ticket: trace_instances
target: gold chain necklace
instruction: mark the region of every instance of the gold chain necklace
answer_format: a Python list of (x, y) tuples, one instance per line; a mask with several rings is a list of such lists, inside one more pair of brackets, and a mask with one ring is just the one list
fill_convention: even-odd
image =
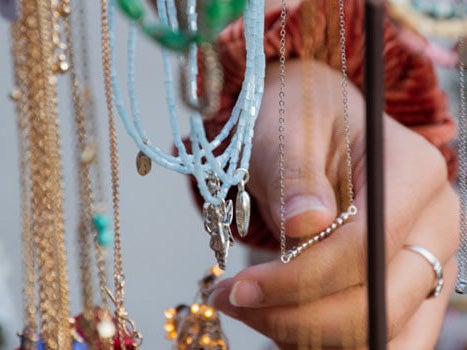
[[(130, 338), (134, 349), (138, 348), (142, 341), (142, 337), (136, 329), (134, 323), (128, 319), (128, 315), (124, 305), (124, 291), (125, 277), (123, 271), (121, 244), (120, 222), (119, 209), (119, 164), (118, 147), (113, 106), (113, 97), (111, 75), (111, 56), (109, 40), (108, 0), (101, 0), (102, 52), (102, 61), (104, 77), (106, 103), (108, 116), (108, 124), (110, 151), (112, 190), (113, 215), (114, 225), (114, 287), (115, 289), (113, 294), (107, 289), (109, 295), (115, 305), (115, 316), (117, 327), (117, 336), (122, 349), (126, 350), (125, 338)], [(132, 329), (127, 328), (127, 323), (129, 323)]]
[(60, 143), (58, 123), (56, 77), (52, 69), (52, 62), (55, 57), (55, 51), (52, 42), (55, 27), (51, 25), (54, 12), (50, 1), (24, 0), (20, 2), (21, 15), (17, 22), (12, 26), (13, 50), (15, 62), (15, 77), (17, 89), (13, 96), (17, 102), (18, 131), (21, 154), (20, 158), (22, 197), (23, 240), (25, 316), (25, 332), (23, 339), (25, 349), (35, 349), (36, 343), (39, 339), (36, 319), (35, 284), (35, 265), (37, 260), (39, 299), (38, 306), (41, 340), (48, 349), (71, 350), (71, 339), (70, 335), (68, 285), (66, 270), (66, 255), (64, 237), (63, 196)]

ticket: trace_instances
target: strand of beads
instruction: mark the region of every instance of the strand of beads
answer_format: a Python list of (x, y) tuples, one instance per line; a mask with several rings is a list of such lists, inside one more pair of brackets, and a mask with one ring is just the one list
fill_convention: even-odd
[[(124, 106), (122, 92), (115, 67), (115, 58), (114, 51), (115, 39), (114, 34), (115, 0), (109, 10), (110, 43), (112, 58), (112, 82), (116, 107), (126, 129), (142, 153), (139, 157), (147, 157), (159, 165), (184, 174), (191, 174), (196, 178), (199, 189), (207, 204), (214, 205), (217, 220), (224, 223), (228, 221), (226, 216), (225, 199), (227, 193), (232, 186), (238, 186), (242, 193), (241, 201), (237, 204), (242, 234), (246, 234), (245, 230), (248, 226), (249, 201), (244, 187), (248, 173), (252, 145), (253, 129), (258, 113), (263, 92), (265, 64), (263, 45), (264, 18), (264, 0), (254, 0), (248, 3), (244, 13), (247, 60), (244, 79), (239, 96), (229, 118), (219, 133), (209, 142), (203, 124), (203, 115), (195, 108), (189, 117), (191, 129), (190, 136), (192, 150), (190, 154), (182, 141), (177, 113), (171, 53), (163, 46), (162, 55), (165, 78), (164, 84), (173, 140), (179, 156), (175, 156), (166, 153), (152, 143), (142, 123), (135, 85), (136, 36), (141, 20), (133, 20), (129, 26), (128, 49), (128, 90), (130, 109), (129, 113)], [(207, 26), (200, 19), (205, 15), (197, 13), (197, 2), (193, 0), (186, 0), (186, 13), (180, 13), (181, 9), (174, 0), (157, 0), (160, 25), (171, 29), (175, 33), (180, 27), (179, 18), (185, 22), (180, 24), (194, 33), (201, 33), (198, 29)], [(199, 101), (197, 87), (198, 61), (198, 48), (203, 55), (203, 44), (192, 42), (184, 56), (183, 69), (187, 90), (186, 99), (197, 106), (204, 101)], [(229, 240), (219, 239), (223, 246), (216, 244), (211, 246), (216, 252), (219, 262), (225, 263)], [(211, 230), (209, 233), (216, 243), (218, 237), (230, 237), (229, 232), (215, 232)], [(230, 136), (230, 140), (223, 152), (215, 156), (216, 150)], [(208, 186), (213, 177), (219, 185), (214, 192)], [(201, 56), (206, 60), (210, 59), (209, 54)]]
[[(116, 106), (127, 131), (141, 151), (159, 165), (184, 174), (193, 174), (197, 178), (201, 193), (206, 200), (214, 204), (219, 204), (231, 186), (237, 185), (242, 179), (242, 175), (235, 175), (235, 171), (239, 168), (248, 169), (251, 152), (251, 141), (253, 134), (253, 128), (257, 115), (263, 91), (264, 76), (263, 23), (256, 19), (261, 17), (264, 5), (263, 1), (252, 1), (247, 7), (245, 13), (245, 31), (247, 50), (247, 65), (245, 73), (245, 77), (239, 97), (229, 119), (219, 134), (210, 143), (206, 138), (201, 115), (195, 112), (190, 117), (193, 153), (189, 155), (183, 143), (177, 120), (172, 65), (169, 51), (162, 49), (165, 75), (166, 98), (169, 109), (169, 116), (173, 139), (179, 155), (175, 156), (166, 153), (156, 146), (152, 144), (141, 122), (134, 84), (134, 68), (136, 31), (134, 25), (130, 25), (128, 50), (129, 70), (128, 89), (130, 97), (131, 113), (127, 113), (124, 105), (117, 72), (113, 66), (113, 82)], [(205, 183), (207, 177), (212, 171), (222, 180), (222, 187), (218, 198), (212, 197)], [(158, 6), (161, 23), (165, 25), (176, 23), (176, 16), (170, 18), (167, 10), (174, 1), (159, 0)], [(188, 63), (192, 68), (189, 82), (190, 86), (196, 86), (196, 46), (193, 46)], [(224, 152), (218, 156), (214, 156), (213, 152), (230, 134), (234, 131), (230, 143)], [(111, 6), (109, 20), (113, 29), (114, 10)], [(115, 39), (111, 29), (112, 54), (115, 58), (113, 47)], [(189, 7), (187, 11), (193, 22), (193, 8)], [(205, 164), (201, 162), (204, 157), (208, 160)], [(227, 171), (222, 170), (227, 166)]]

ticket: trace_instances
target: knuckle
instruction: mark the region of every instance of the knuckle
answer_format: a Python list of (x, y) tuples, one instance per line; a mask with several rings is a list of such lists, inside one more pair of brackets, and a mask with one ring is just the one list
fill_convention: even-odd
[(460, 241), (460, 216), (458, 215), (460, 212), (460, 201), (459, 197), (453, 188), (447, 183), (447, 192), (448, 192), (450, 207), (445, 209), (449, 212), (446, 214), (451, 216), (448, 220), (448, 225), (446, 235), (447, 247), (451, 256), (455, 254), (459, 247)]
[(427, 155), (425, 159), (427, 159), (426, 170), (428, 170), (426, 175), (430, 176), (434, 184), (436, 184), (440, 186), (448, 181), (448, 171), (446, 161), (440, 151), (433, 145), (429, 144), (429, 146), (425, 151)]
[(291, 336), (289, 326), (290, 322), (288, 322), (287, 318), (279, 312), (271, 312), (266, 315), (264, 319), (264, 323), (263, 325), (264, 329), (264, 333), (276, 341), (281, 342), (289, 342), (295, 338)]

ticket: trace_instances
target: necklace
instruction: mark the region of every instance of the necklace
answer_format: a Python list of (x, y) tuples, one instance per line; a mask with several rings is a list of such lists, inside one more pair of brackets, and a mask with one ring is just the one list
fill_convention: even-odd
[(357, 214), (357, 208), (354, 203), (354, 193), (352, 177), (352, 168), (350, 130), (350, 121), (348, 99), (348, 83), (346, 58), (345, 17), (344, 12), (344, 0), (339, 0), (339, 19), (341, 52), (342, 76), (342, 95), (344, 112), (345, 144), (347, 175), (348, 206), (347, 210), (343, 212), (324, 230), (312, 236), (298, 246), (288, 249), (287, 244), (285, 224), (285, 167), (286, 163), (285, 154), (285, 127), (286, 123), (285, 106), (285, 90), (286, 82), (285, 67), (286, 21), (286, 1), (282, 0), (281, 5), (280, 57), (279, 78), (279, 125), (278, 129), (279, 133), (279, 156), (280, 200), (280, 234), (281, 262), (288, 263), (299, 255), (309, 247), (326, 238), (341, 225)]
[[(253, 0), (247, 4), (244, 15), (247, 56), (247, 62), (243, 87), (230, 117), (218, 135), (211, 142), (207, 139), (203, 124), (203, 117), (199, 111), (194, 111), (190, 116), (190, 136), (192, 147), (191, 153), (186, 149), (181, 137), (175, 104), (175, 97), (173, 85), (173, 70), (170, 54), (167, 49), (162, 50), (165, 77), (166, 97), (169, 108), (169, 119), (178, 156), (167, 154), (153, 144), (141, 122), (134, 84), (135, 78), (135, 58), (136, 22), (130, 23), (128, 53), (128, 91), (130, 98), (130, 113), (127, 113), (124, 105), (117, 73), (112, 58), (112, 84), (116, 106), (121, 119), (127, 131), (140, 150), (138, 158), (140, 164), (147, 164), (146, 157), (160, 165), (183, 174), (191, 174), (196, 178), (200, 192), (205, 199), (204, 212), (204, 226), (211, 238), (210, 245), (214, 252), (220, 267), (225, 269), (229, 248), (234, 242), (229, 228), (233, 217), (233, 206), (230, 201), (225, 200), (228, 190), (233, 186), (238, 186), (239, 193), (236, 204), (236, 221), (240, 234), (246, 235), (249, 222), (249, 197), (244, 187), (248, 179), (248, 171), (251, 152), (254, 123), (257, 117), (263, 91), (265, 62), (263, 48), (263, 38), (264, 24), (257, 18), (263, 18), (264, 0)], [(197, 46), (191, 44), (183, 64), (188, 68), (183, 68), (183, 79), (190, 90), (187, 94), (197, 104)], [(161, 25), (177, 30), (178, 26), (177, 6), (173, 0), (158, 0), (157, 5)], [(195, 0), (188, 0), (185, 6), (187, 27), (194, 31), (198, 26)], [(114, 1), (109, 8), (110, 51), (114, 59), (114, 35), (113, 31)], [(206, 61), (212, 60), (211, 50), (201, 44), (200, 49)], [(213, 153), (229, 136), (231, 139), (224, 151), (217, 156)], [(146, 173), (146, 165), (141, 167), (142, 173)]]
[(460, 208), (460, 242), (459, 249), (457, 253), (458, 267), (458, 276), (456, 286), (456, 292), (464, 295), (467, 284), (467, 148), (467, 106), (466, 97), (465, 74), (465, 63), (462, 59), (466, 58), (461, 54), (465, 48), (465, 40), (462, 36), (459, 40), (459, 88), (460, 106), (458, 120), (458, 125), (459, 133), (458, 137), (459, 141), (458, 149), (459, 157), (459, 170)]
[[(22, 216), (23, 224), (23, 253), (24, 275), (23, 291), (25, 299), (25, 328), (21, 340), (21, 348), (29, 350), (41, 346), (54, 350), (83, 349), (84, 344), (70, 321), (68, 281), (66, 271), (66, 255), (64, 238), (63, 195), (61, 164), (60, 137), (58, 123), (56, 75), (58, 71), (54, 70), (57, 54), (55, 45), (59, 40), (59, 28), (55, 25), (61, 16), (58, 6), (53, 6), (52, 2), (23, 0), (19, 3), (21, 11), (16, 22), (12, 26), (12, 31), (16, 89), (12, 96), (16, 103), (20, 155)], [(39, 291), (36, 303), (36, 277)]]
[(119, 176), (118, 147), (113, 109), (113, 99), (111, 69), (112, 63), (111, 50), (111, 46), (109, 38), (109, 10), (107, 0), (101, 0), (102, 50), (102, 64), (104, 72), (105, 94), (108, 117), (109, 140), (111, 167), (112, 191), (114, 235), (114, 294), (107, 288), (105, 289), (115, 306), (115, 319), (117, 331), (117, 335), (114, 344), (114, 349), (130, 350), (137, 349), (142, 341), (142, 336), (137, 330), (133, 321), (128, 318), (128, 314), (124, 306), (124, 291), (125, 277), (123, 271), (120, 228), (119, 214), (120, 210), (119, 203)]

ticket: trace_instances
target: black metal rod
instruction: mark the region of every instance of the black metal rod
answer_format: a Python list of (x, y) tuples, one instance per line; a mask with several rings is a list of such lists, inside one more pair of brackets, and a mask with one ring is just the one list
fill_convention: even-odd
[(369, 332), (368, 341), (370, 350), (386, 350), (387, 337), (386, 322), (385, 279), (385, 241), (384, 218), (383, 139), (384, 78), (383, 71), (383, 19), (384, 7), (382, 1), (366, 0), (365, 5), (365, 31), (366, 35), (365, 62), (366, 121), (367, 193), (367, 207), (368, 249), (367, 253), (368, 263), (368, 296), (369, 316), (368, 320)]

